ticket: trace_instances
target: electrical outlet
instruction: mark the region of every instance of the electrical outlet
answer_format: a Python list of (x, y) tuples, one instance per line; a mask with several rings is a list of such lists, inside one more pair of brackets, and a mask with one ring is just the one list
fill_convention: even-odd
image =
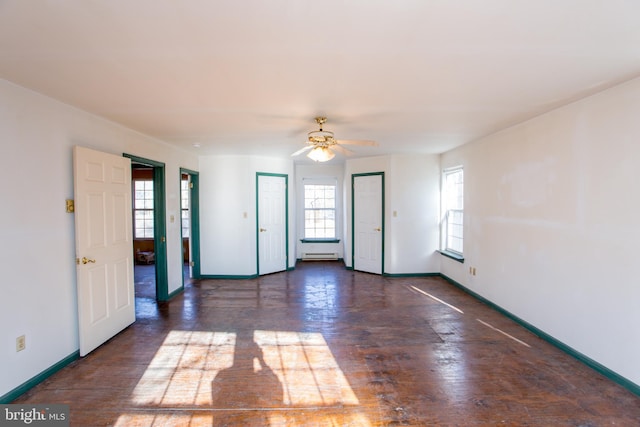
[(16, 338), (16, 352), (18, 352), (24, 350), (26, 347), (26, 339), (25, 335), (22, 335)]

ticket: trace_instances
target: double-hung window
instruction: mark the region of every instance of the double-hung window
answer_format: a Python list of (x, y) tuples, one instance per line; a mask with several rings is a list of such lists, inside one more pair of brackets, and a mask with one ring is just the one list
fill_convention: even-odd
[(190, 182), (187, 176), (181, 180), (181, 216), (182, 238), (190, 238), (190, 215), (189, 211), (190, 201)]
[(464, 214), (463, 197), (463, 167), (455, 167), (444, 171), (443, 175), (442, 188), (443, 219), (442, 230), (442, 249), (449, 252), (462, 256), (463, 254), (463, 218)]
[(336, 183), (304, 183), (304, 239), (336, 239)]
[(134, 180), (134, 237), (138, 239), (154, 237), (154, 201), (153, 180)]

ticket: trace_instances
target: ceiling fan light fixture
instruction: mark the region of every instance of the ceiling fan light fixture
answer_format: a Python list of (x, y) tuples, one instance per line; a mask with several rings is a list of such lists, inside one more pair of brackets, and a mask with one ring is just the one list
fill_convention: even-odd
[(335, 157), (335, 154), (329, 149), (325, 146), (317, 146), (310, 151), (306, 156), (317, 162), (325, 162), (330, 160)]

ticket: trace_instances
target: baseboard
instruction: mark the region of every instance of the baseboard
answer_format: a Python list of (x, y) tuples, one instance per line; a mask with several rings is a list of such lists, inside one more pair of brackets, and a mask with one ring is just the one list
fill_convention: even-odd
[(552, 336), (511, 313), (503, 308), (473, 291), (456, 281), (441, 273), (438, 275), (451, 284), (483, 303), (509, 318), (542, 339), (603, 375), (636, 395), (640, 396), (640, 386), (585, 355)]
[(55, 364), (6, 394), (0, 397), (0, 404), (8, 404), (32, 388), (79, 358), (79, 351), (76, 351)]
[(384, 278), (385, 277), (396, 278), (401, 278), (422, 277), (441, 277), (441, 273), (402, 273), (398, 274), (390, 273), (383, 273)]
[(331, 259), (325, 260), (316, 260), (310, 259), (296, 258), (296, 263), (301, 262), (313, 262), (317, 261), (328, 262), (343, 262), (344, 264), (344, 259), (342, 258)]

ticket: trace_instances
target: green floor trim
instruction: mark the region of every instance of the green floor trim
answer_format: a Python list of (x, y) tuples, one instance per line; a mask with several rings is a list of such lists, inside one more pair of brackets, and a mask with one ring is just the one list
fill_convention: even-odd
[(391, 273), (384, 273), (381, 275), (385, 277), (396, 278), (402, 278), (423, 277), (439, 277), (442, 275), (439, 273), (401, 273), (397, 274)]
[(76, 351), (55, 364), (6, 394), (0, 397), (0, 404), (8, 404), (32, 388), (79, 358), (79, 351)]
[(614, 382), (625, 388), (634, 394), (640, 397), (640, 386), (576, 350), (559, 340), (506, 310), (454, 280), (441, 273), (440, 275), (443, 279), (485, 304), (519, 324), (530, 332), (551, 344), (572, 357), (583, 363)]
[(333, 259), (329, 260), (312, 260), (314, 259), (309, 260), (305, 260), (301, 258), (296, 258), (296, 263), (303, 262), (343, 262), (344, 264), (344, 259), (342, 258)]

